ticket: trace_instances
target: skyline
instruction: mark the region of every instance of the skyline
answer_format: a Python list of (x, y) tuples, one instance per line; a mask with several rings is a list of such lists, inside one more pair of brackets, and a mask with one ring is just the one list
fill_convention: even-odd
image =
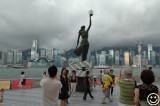
[(127, 46), (132, 46), (136, 45), (135, 42), (136, 41), (144, 40), (145, 44), (151, 43), (159, 47), (160, 43), (158, 40), (160, 39), (160, 22), (156, 20), (160, 19), (159, 18), (160, 2), (159, 0), (150, 1), (152, 0), (120, 0), (102, 0), (101, 2), (94, 0), (92, 2), (88, 0), (75, 0), (77, 1), (69, 0), (65, 1), (61, 0), (56, 1), (54, 0), (29, 0), (25, 1), (17, 0), (0, 0), (0, 38), (0, 50), (4, 51), (17, 47), (21, 49), (31, 48), (32, 41), (37, 37), (39, 38), (40, 46), (42, 48), (58, 48), (61, 50), (69, 50), (76, 47), (76, 43), (79, 29), (83, 25), (85, 25), (87, 29), (89, 22), (89, 18), (88, 11), (93, 8), (94, 14), (92, 20), (92, 25), (89, 34), (90, 50), (97, 50), (104, 47)]

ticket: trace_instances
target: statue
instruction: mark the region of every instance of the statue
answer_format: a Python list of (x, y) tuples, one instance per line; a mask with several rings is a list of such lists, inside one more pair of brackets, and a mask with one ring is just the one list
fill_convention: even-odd
[[(87, 56), (89, 47), (88, 37), (88, 33), (90, 29), (91, 25), (91, 18), (93, 15), (93, 10), (90, 10), (89, 13), (89, 19), (90, 17), (89, 25), (87, 30), (85, 30), (85, 26), (82, 26), (80, 30), (79, 31), (78, 37), (77, 44), (76, 48), (74, 52), (78, 57), (82, 54), (82, 61), (86, 61), (87, 60)], [(82, 39), (80, 47), (78, 47), (80, 37), (80, 35)]]

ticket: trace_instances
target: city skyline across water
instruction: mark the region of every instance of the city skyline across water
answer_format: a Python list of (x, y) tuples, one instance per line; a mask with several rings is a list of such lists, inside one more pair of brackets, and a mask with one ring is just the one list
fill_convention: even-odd
[[(160, 64), (160, 47), (155, 47), (151, 44), (148, 44), (147, 47), (143, 46), (144, 43), (145, 42), (140, 42), (143, 43), (143, 44), (140, 45), (139, 46), (137, 42), (138, 47), (134, 46), (132, 47), (108, 47), (95, 51), (93, 51), (89, 50), (88, 55), (87, 61), (92, 63), (93, 66), (100, 65), (119, 66), (133, 66), (135, 67), (152, 65), (155, 66), (159, 66)], [(38, 38), (34, 40), (33, 41), (31, 45), (31, 49), (28, 49), (23, 51), (18, 49), (19, 48), (14, 49), (10, 49), (6, 52), (2, 52), (1, 64), (3, 65), (7, 65), (11, 66), (15, 64), (22, 64), (26, 66), (24, 67), (47, 67), (53, 65), (53, 64), (60, 67), (63, 66), (67, 66), (72, 62), (79, 62), (80, 60), (80, 58), (76, 57), (73, 52), (75, 50), (73, 49), (72, 49), (68, 51), (62, 50), (64, 51), (59, 51), (59, 50), (55, 48), (51, 49), (42, 48), (39, 46), (39, 42)]]

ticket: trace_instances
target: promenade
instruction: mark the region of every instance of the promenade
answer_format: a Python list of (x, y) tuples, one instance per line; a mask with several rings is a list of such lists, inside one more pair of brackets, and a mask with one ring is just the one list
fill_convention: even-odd
[[(5, 91), (4, 96), (4, 102), (2, 103), (0, 103), (0, 106), (40, 106), (41, 104), (42, 92), (42, 88), (31, 88), (33, 89), (19, 90), (13, 90)], [(81, 92), (76, 92), (76, 95), (69, 98), (69, 104), (66, 106), (102, 106), (106, 105), (106, 104), (101, 104), (102, 99), (104, 95), (100, 87), (98, 85), (93, 89), (92, 93), (95, 98), (95, 100), (91, 100), (91, 99), (88, 94), (87, 97), (87, 101), (83, 101), (83, 93)], [(107, 103), (107, 105), (108, 106), (118, 106), (119, 89), (119, 88), (116, 84), (116, 87), (114, 89), (113, 97), (112, 95), (111, 98), (113, 101), (112, 103), (108, 103), (108, 99), (106, 99)]]

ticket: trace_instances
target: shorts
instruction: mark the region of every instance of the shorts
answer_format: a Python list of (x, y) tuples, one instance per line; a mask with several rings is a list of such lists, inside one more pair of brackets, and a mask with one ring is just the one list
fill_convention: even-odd
[(22, 79), (24, 80), (21, 82), (21, 85), (26, 85), (26, 79)]
[(109, 87), (105, 89), (105, 97), (110, 97), (110, 87)]

